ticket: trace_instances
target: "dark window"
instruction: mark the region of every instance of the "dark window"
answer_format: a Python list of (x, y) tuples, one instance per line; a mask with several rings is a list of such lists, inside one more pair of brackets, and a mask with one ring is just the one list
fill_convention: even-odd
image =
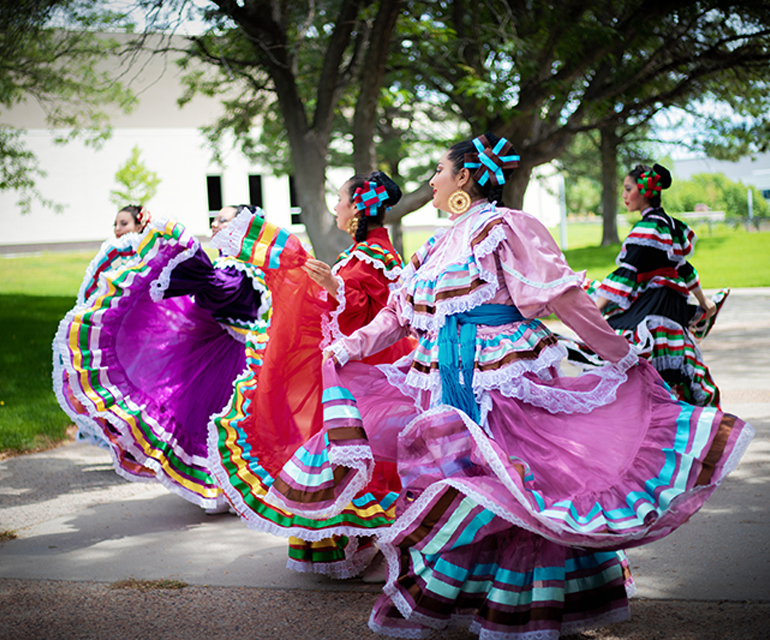
[(261, 208), (263, 207), (262, 184), (262, 179), (261, 175), (248, 175), (249, 195), (249, 203)]
[(208, 208), (209, 212), (217, 212), (223, 208), (222, 191), (221, 176), (207, 176), (207, 188)]
[(295, 184), (293, 176), (289, 176), (289, 186), (290, 204), (291, 224), (302, 224), (301, 215), (301, 208), (299, 205), (298, 200), (296, 195)]
[(762, 190), (762, 197), (765, 199), (770, 200), (770, 189), (766, 189), (768, 190)]

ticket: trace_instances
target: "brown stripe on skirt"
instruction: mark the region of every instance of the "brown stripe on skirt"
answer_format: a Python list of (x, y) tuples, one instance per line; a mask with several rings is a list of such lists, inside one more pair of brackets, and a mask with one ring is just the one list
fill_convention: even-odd
[(737, 417), (730, 414), (724, 414), (710, 448), (702, 464), (702, 468), (694, 486), (701, 486), (709, 483), (715, 470), (716, 465), (722, 457), (724, 450), (735, 423)]
[(315, 491), (300, 490), (292, 487), (280, 478), (276, 478), (273, 483), (273, 488), (279, 493), (291, 501), (303, 504), (310, 504), (318, 502), (332, 500), (335, 496), (335, 488), (340, 485), (347, 475), (355, 473), (355, 470), (345, 467), (339, 466), (335, 468), (333, 473), (334, 481), (332, 486), (327, 488)]

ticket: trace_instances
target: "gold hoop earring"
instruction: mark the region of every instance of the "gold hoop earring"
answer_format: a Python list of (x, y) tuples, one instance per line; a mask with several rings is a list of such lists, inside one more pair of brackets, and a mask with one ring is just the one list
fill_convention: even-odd
[(468, 193), (460, 189), (458, 189), (449, 196), (448, 203), (450, 213), (456, 215), (464, 213), (470, 208), (471, 202), (471, 198)]
[(358, 227), (359, 221), (359, 217), (353, 217), (347, 222), (346, 226), (346, 230), (351, 236), (355, 236)]

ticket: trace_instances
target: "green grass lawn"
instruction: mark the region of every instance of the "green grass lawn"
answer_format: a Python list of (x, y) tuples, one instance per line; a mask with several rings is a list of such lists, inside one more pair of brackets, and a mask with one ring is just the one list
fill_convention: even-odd
[[(0, 452), (20, 452), (34, 450), (62, 440), (71, 421), (59, 407), (52, 389), (52, 357), (51, 344), (59, 321), (72, 307), (86, 267), (93, 254), (85, 252), (66, 252), (24, 257), (0, 258), (0, 330), (5, 339), (0, 342)], [(703, 288), (770, 286), (770, 232), (758, 233), (721, 227), (696, 229), (700, 237), (693, 262), (700, 274)], [(602, 278), (613, 269), (619, 246), (598, 247), (601, 237), (600, 224), (569, 224), (567, 259), (574, 270), (586, 269), (590, 278)], [(430, 235), (426, 234), (405, 234), (405, 253), (409, 257)], [(553, 236), (558, 240), (558, 229), (552, 229)], [(629, 229), (621, 228), (620, 233), (625, 235)]]
[(52, 341), (60, 320), (72, 307), (86, 267), (94, 254), (86, 252), (59, 252), (25, 257), (0, 258), (0, 334), (5, 338), (0, 344), (0, 452), (23, 452), (44, 448), (62, 441), (71, 422), (59, 406), (52, 389)]

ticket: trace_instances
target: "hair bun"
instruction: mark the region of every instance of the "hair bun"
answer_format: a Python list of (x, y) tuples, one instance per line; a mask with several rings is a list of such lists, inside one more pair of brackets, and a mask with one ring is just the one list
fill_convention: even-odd
[(398, 203), (402, 196), (402, 192), (398, 185), (386, 174), (381, 171), (374, 171), (369, 176), (368, 180), (385, 187), (389, 198), (382, 204), (387, 207), (391, 207)]
[(652, 168), (654, 172), (660, 176), (659, 184), (662, 189), (666, 189), (670, 187), (672, 183), (672, 177), (670, 171), (666, 168), (661, 165), (656, 163)]

